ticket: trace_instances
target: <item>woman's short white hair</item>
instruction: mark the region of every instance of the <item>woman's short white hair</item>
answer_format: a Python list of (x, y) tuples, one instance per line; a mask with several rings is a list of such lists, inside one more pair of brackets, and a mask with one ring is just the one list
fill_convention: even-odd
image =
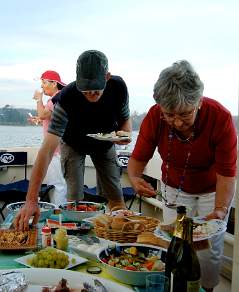
[(198, 75), (193, 68), (189, 62), (185, 60), (181, 60), (174, 63), (169, 67), (165, 69), (161, 72), (157, 81), (154, 86), (154, 98), (157, 104), (159, 104), (166, 109), (169, 110), (181, 109), (190, 105), (196, 106), (198, 104), (203, 93), (204, 86)]

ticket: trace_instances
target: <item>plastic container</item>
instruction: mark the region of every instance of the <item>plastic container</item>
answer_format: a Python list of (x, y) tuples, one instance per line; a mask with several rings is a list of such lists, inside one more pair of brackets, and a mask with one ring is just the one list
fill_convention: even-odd
[(54, 236), (54, 240), (56, 245), (56, 248), (61, 250), (66, 251), (68, 247), (68, 237), (66, 229), (62, 228), (58, 228), (60, 229), (57, 229)]
[(42, 229), (42, 233), (41, 231), (42, 237), (42, 247), (44, 248), (50, 246), (51, 246), (51, 228), (50, 228), (47, 226), (43, 226)]

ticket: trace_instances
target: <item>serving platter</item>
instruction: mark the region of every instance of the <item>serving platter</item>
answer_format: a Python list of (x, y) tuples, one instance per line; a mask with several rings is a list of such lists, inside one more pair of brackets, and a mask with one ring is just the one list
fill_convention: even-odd
[(68, 284), (73, 291), (80, 291), (83, 287), (83, 283), (86, 282), (94, 286), (94, 279), (98, 279), (106, 288), (109, 292), (131, 292), (135, 290), (106, 279), (91, 275), (75, 271), (64, 270), (58, 269), (53, 269), (33, 268), (29, 269), (23, 268), (24, 269), (5, 270), (1, 270), (1, 272), (21, 271), (26, 277), (26, 279), (29, 284), (26, 290), (23, 291), (30, 292), (41, 292), (43, 287), (49, 287), (56, 286), (61, 279), (63, 278), (67, 280)]
[(75, 253), (80, 255), (81, 256), (91, 260), (95, 260), (97, 259), (97, 255), (102, 248), (104, 248), (115, 245), (116, 243), (102, 238), (98, 238), (94, 236), (89, 236), (85, 235), (87, 236), (80, 236), (82, 237), (76, 236), (69, 236), (69, 250), (71, 250)]
[(131, 141), (131, 138), (127, 136), (116, 136), (118, 135), (114, 136), (109, 134), (105, 134), (100, 133), (96, 134), (87, 134), (87, 136), (93, 138), (97, 140), (106, 141), (114, 142), (125, 141)]
[[(211, 239), (213, 236), (218, 235), (226, 231), (227, 225), (225, 221), (217, 219), (214, 219), (207, 221), (200, 218), (195, 217), (194, 219), (193, 217), (194, 223), (200, 224), (193, 230), (193, 241), (199, 241), (209, 239)], [(169, 241), (171, 241), (172, 237), (172, 234), (157, 227), (154, 232), (155, 235), (162, 238), (163, 239)]]
[[(85, 258), (81, 257), (77, 255), (62, 251), (60, 251), (68, 255), (69, 260), (69, 264), (65, 267), (65, 269), (69, 269), (86, 262), (89, 261)], [(29, 254), (15, 259), (15, 261), (19, 263), (28, 267), (34, 268), (33, 266), (29, 265), (28, 261), (32, 256), (33, 258), (34, 254)]]

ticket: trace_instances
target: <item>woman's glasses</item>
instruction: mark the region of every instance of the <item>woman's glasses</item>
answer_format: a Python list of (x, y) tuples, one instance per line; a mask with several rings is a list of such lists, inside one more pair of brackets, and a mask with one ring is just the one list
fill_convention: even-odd
[(193, 109), (189, 111), (180, 113), (181, 114), (176, 114), (162, 111), (163, 116), (167, 121), (171, 122), (175, 120), (176, 119), (183, 121), (187, 121), (190, 120), (195, 113), (198, 109), (198, 106), (195, 106), (194, 109)]

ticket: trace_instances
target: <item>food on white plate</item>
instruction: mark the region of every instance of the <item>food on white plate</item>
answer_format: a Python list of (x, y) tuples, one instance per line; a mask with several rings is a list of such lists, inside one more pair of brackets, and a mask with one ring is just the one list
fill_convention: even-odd
[(128, 132), (120, 130), (121, 131), (114, 132), (116, 131), (114, 131), (110, 133), (97, 133), (97, 136), (100, 137), (108, 139), (108, 138), (112, 139), (110, 138), (118, 138), (116, 137), (126, 138), (130, 139), (131, 137), (131, 132)]
[(97, 136), (104, 138), (112, 138), (116, 137), (116, 133), (114, 131), (110, 133), (97, 133)]
[(204, 223), (199, 225), (194, 228), (193, 233), (193, 237), (195, 238), (199, 237), (198, 238), (202, 237), (207, 236), (210, 234), (214, 231), (214, 227), (206, 222)]
[[(206, 221), (201, 223), (194, 222), (193, 234), (193, 238), (201, 238), (209, 236), (210, 234), (214, 232), (215, 226), (214, 228), (213, 224), (210, 224), (210, 221)], [(175, 229), (175, 222), (174, 222), (170, 224), (164, 224), (162, 223), (158, 225), (159, 229), (168, 233), (168, 235), (172, 237)]]
[[(51, 287), (53, 288), (48, 287), (44, 287), (42, 288), (42, 292), (62, 292), (60, 291), (65, 292), (73, 292), (73, 290), (69, 288), (67, 284), (67, 280), (63, 278), (61, 280), (56, 287)], [(81, 291), (80, 289), (79, 291)]]
[[(51, 247), (47, 247), (47, 248), (41, 250), (36, 253), (27, 259), (27, 264), (33, 267), (46, 268), (54, 268), (63, 269), (68, 266), (69, 262), (69, 258), (67, 254), (56, 249)], [(74, 261), (74, 259), (71, 260)]]
[(120, 130), (121, 131), (117, 131), (116, 134), (117, 136), (122, 137), (131, 138), (131, 132), (124, 131)]
[(91, 284), (87, 282), (82, 282), (84, 283), (80, 286), (82, 287), (72, 288), (70, 287), (66, 279), (62, 278), (56, 286), (52, 287), (44, 287), (42, 288), (42, 292), (105, 292), (103, 291), (107, 292), (108, 291), (105, 287), (98, 279), (94, 279), (94, 285)]

